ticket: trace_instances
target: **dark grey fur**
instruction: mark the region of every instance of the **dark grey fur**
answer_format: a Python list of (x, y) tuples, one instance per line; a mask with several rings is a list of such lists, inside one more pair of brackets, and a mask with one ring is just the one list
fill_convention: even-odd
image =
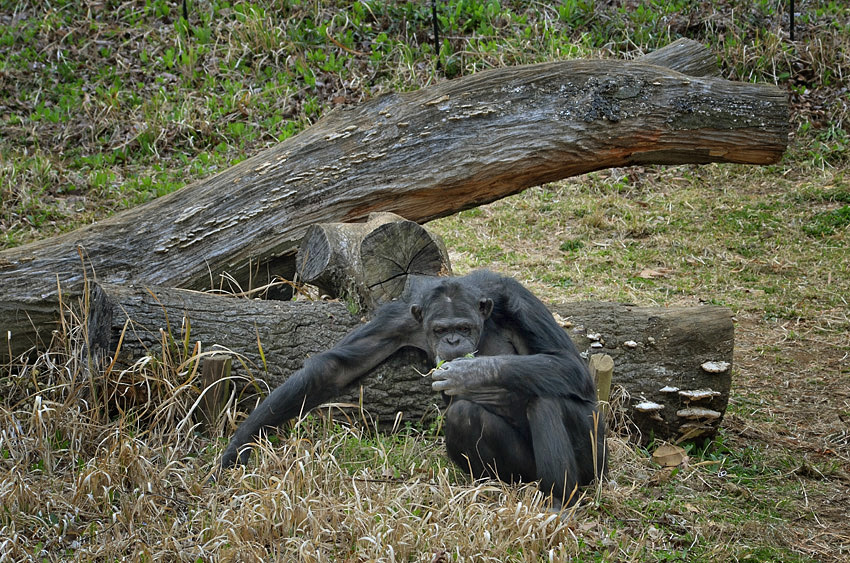
[(541, 490), (550, 495), (556, 505), (575, 502), (577, 488), (591, 483), (606, 471), (605, 425), (598, 413), (595, 385), (572, 342), (544, 305), (517, 281), (486, 271), (479, 271), (457, 278), (413, 277), (402, 299), (381, 306), (371, 321), (351, 332), (336, 346), (305, 361), (305, 366), (272, 392), (238, 428), (221, 459), (222, 468), (246, 461), (251, 452), (244, 448), (262, 429), (276, 426), (334, 398), (347, 384), (357, 379), (405, 345), (425, 350), (434, 363), (445, 362), (433, 374), (432, 388), (443, 393), (448, 402), (444, 423), (447, 449), (452, 460), (478, 477), (489, 477), (512, 481), (539, 481)]

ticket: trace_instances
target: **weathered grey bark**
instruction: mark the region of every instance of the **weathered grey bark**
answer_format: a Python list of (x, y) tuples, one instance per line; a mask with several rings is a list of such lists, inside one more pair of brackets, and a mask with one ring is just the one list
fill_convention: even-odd
[[(174, 344), (172, 353), (182, 361), (194, 350), (195, 342), (201, 342), (200, 353), (220, 350), (233, 356), (231, 375), (235, 378), (238, 397), (244, 399), (256, 395), (254, 389), (266, 391), (275, 387), (300, 368), (306, 358), (329, 348), (362, 322), (361, 318), (351, 314), (342, 302), (310, 302), (270, 301), (230, 298), (187, 290), (159, 288), (137, 288), (124, 285), (103, 284), (93, 286), (88, 317), (89, 349), (94, 359), (114, 356), (118, 341), (122, 340), (115, 369), (127, 369), (139, 358), (160, 350), (164, 331)], [(338, 403), (359, 404), (362, 384), (364, 407), (385, 425), (401, 410), (406, 421), (421, 420), (433, 415), (440, 398), (430, 390), (430, 382), (418, 375), (429, 370), (425, 355), (415, 349), (405, 349), (386, 361), (338, 399)], [(188, 352), (182, 352), (188, 329)], [(253, 408), (256, 400), (246, 403), (246, 407)]]
[(300, 281), (317, 286), (323, 294), (336, 298), (353, 299), (361, 309), (370, 310), (401, 295), (409, 275), (452, 275), (449, 254), (441, 238), (418, 224), (391, 213), (372, 213), (366, 223), (323, 223), (312, 225), (308, 230), (298, 250), (296, 268)]
[(578, 304), (557, 305), (550, 308), (574, 324), (568, 330), (578, 349), (610, 355), (614, 361), (613, 388), (619, 386), (624, 390), (628, 414), (642, 434), (643, 442), (654, 436), (664, 439), (679, 439), (683, 437), (708, 437), (714, 434), (725, 412), (730, 392), (734, 336), (732, 314), (727, 308), (713, 306), (687, 307), (637, 307), (629, 305), (587, 302)]
[(708, 77), (719, 76), (717, 56), (700, 43), (686, 38), (682, 38), (662, 48), (647, 54), (637, 59), (641, 62), (658, 66), (674, 69), (683, 74), (690, 76), (699, 76)]
[[(219, 174), (85, 228), (47, 240), (0, 252), (0, 333), (12, 332), (10, 346), (0, 346), (0, 356), (21, 353), (56, 327), (58, 285), (71, 296), (81, 293), (85, 259), (89, 277), (113, 283), (131, 282), (198, 289), (218, 286), (225, 271), (247, 289), (251, 279), (263, 283), (275, 274), (291, 280), (295, 251), (307, 228), (315, 222), (362, 221), (373, 211), (393, 211), (419, 223), (499, 199), (533, 186), (603, 168), (633, 165), (726, 162), (766, 164), (778, 161), (787, 144), (788, 112), (786, 93), (774, 86), (731, 82), (715, 78), (694, 77), (639, 61), (573, 60), (485, 71), (413, 92), (383, 96), (350, 109), (330, 112), (311, 128)], [(690, 69), (694, 53), (680, 49), (688, 61), (655, 56), (673, 68)]]
[[(734, 328), (729, 311), (719, 307), (674, 308), (641, 308), (608, 303), (582, 303), (554, 307), (557, 312), (573, 324), (567, 330), (581, 351), (609, 353), (615, 361), (613, 385), (627, 391), (626, 410), (647, 440), (651, 435), (672, 440), (697, 431), (707, 436), (714, 433), (728, 402)], [(129, 365), (133, 360), (157, 350), (162, 339), (160, 329), (170, 330), (175, 343), (187, 340), (180, 327), (191, 327), (188, 350), (192, 350), (196, 341), (201, 342), (201, 352), (221, 347), (239, 353), (251, 370), (247, 372), (240, 361), (233, 361), (233, 375), (244, 377), (242, 388), (254, 389), (244, 381), (262, 381), (261, 388), (274, 388), (300, 367), (308, 356), (329, 348), (362, 321), (337, 302), (277, 302), (227, 298), (183, 290), (165, 289), (146, 290), (106, 284), (95, 289), (89, 321), (93, 353), (112, 355), (127, 320), (131, 318), (119, 355), (119, 365)], [(362, 405), (383, 426), (392, 425), (400, 411), (402, 421), (427, 421), (443, 403), (430, 389), (430, 380), (419, 375), (429, 369), (424, 353), (407, 348), (351, 387), (337, 402), (359, 404), (362, 386)], [(728, 363), (729, 367), (720, 373), (710, 373), (701, 367), (707, 361)], [(643, 413), (635, 408), (650, 401), (663, 406)], [(257, 341), (262, 344), (266, 370), (260, 356)], [(687, 410), (690, 406), (704, 408), (707, 412)], [(676, 387), (676, 391), (663, 391), (665, 387)], [(701, 389), (702, 394), (686, 393)]]

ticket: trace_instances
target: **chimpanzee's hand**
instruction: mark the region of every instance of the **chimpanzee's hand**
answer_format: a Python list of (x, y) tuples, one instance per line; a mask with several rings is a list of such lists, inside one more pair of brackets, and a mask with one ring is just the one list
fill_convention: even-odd
[(244, 443), (240, 444), (239, 441), (234, 439), (230, 442), (228, 446), (222, 454), (220, 461), (220, 467), (224, 469), (232, 467), (235, 465), (242, 465), (246, 464), (250, 456), (250, 449), (244, 447), (240, 453), (240, 447), (244, 446)]
[(494, 384), (496, 377), (496, 363), (492, 357), (480, 357), (476, 358), (459, 358), (443, 364), (432, 372), (432, 390), (439, 392), (443, 392), (450, 396), (462, 394), (483, 386)]

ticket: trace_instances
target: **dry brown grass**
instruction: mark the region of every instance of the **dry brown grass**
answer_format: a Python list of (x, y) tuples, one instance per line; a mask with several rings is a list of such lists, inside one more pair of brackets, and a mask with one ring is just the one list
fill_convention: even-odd
[[(119, 395), (128, 373), (87, 374), (76, 347), (39, 355), (32, 364), (22, 366), (4, 380), (6, 399), (0, 408), (0, 453), (0, 501), (3, 507), (0, 560), (119, 560), (318, 561), (337, 560), (376, 561), (457, 559), (535, 561), (541, 556), (560, 561), (581, 551), (581, 542), (597, 543), (604, 528), (589, 524), (598, 520), (597, 504), (590, 499), (566, 513), (551, 513), (535, 486), (510, 487), (497, 483), (470, 483), (446, 460), (440, 441), (424, 431), (388, 438), (361, 427), (336, 424), (330, 419), (309, 418), (276, 444), (263, 441), (252, 465), (223, 473), (215, 482), (208, 481), (219, 444), (193, 432), (191, 409), (198, 391), (187, 362), (177, 365), (150, 359), (132, 369), (157, 391), (134, 404)], [(629, 447), (614, 440), (614, 459), (635, 456)]]

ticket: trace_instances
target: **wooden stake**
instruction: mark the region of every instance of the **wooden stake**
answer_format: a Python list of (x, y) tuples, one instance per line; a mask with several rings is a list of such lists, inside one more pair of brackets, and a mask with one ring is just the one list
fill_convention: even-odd
[(612, 357), (606, 354), (595, 354), (591, 356), (589, 363), (589, 369), (596, 385), (598, 399), (601, 404), (601, 408), (607, 417), (610, 412), (609, 402), (614, 364)]
[(231, 372), (232, 362), (231, 356), (224, 354), (219, 354), (206, 357), (203, 361), (201, 380), (203, 396), (200, 401), (197, 420), (202, 424), (203, 431), (209, 435), (214, 435), (217, 427), (218, 420), (223, 408), (230, 389), (230, 382), (229, 377)]

